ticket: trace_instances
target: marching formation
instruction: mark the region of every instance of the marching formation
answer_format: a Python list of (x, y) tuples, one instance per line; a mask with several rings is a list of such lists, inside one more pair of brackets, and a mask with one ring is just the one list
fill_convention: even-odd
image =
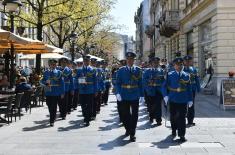
[(134, 65), (136, 54), (131, 52), (126, 52), (126, 60), (120, 60), (120, 64), (113, 64), (110, 67), (105, 60), (99, 61), (87, 55), (83, 55), (83, 62), (72, 62), (64, 58), (59, 60), (59, 66), (55, 60), (49, 60), (49, 67), (44, 73), (41, 83), (44, 87), (45, 94), (50, 116), (50, 125), (53, 126), (56, 118), (57, 106), (58, 105), (61, 118), (63, 119), (74, 110), (76, 110), (78, 105), (81, 105), (82, 112), (84, 119), (84, 125), (89, 126), (91, 121), (96, 119), (96, 115), (100, 113), (102, 104), (107, 106), (111, 84), (113, 87), (113, 92), (116, 96), (117, 100), (117, 108), (120, 120), (126, 130), (125, 135), (130, 137), (130, 141), (135, 142), (136, 138), (135, 134), (138, 120), (139, 104), (146, 104), (149, 115), (150, 124), (156, 121), (157, 126), (162, 125), (162, 105), (169, 107), (172, 132), (172, 137), (175, 138), (177, 134), (180, 138), (179, 141), (182, 142), (186, 141), (185, 137), (186, 129), (186, 118), (189, 127), (195, 125), (194, 120), (195, 113), (194, 106), (195, 93), (200, 91), (199, 77), (197, 71), (193, 65), (193, 58), (188, 55), (183, 58), (179, 57), (173, 60), (172, 65), (168, 64), (166, 59), (161, 59), (157, 57), (150, 57), (147, 65), (140, 67)]
[(56, 120), (57, 105), (58, 105), (61, 119), (65, 120), (67, 115), (71, 113), (74, 110), (76, 110), (78, 105), (81, 105), (83, 117), (84, 117), (84, 126), (90, 126), (90, 121), (95, 120), (96, 114), (100, 114), (100, 108), (102, 104), (107, 105), (108, 97), (108, 93), (111, 85), (110, 78), (110, 72), (105, 61), (96, 62), (96, 59), (90, 59), (90, 56), (83, 56), (83, 62), (71, 62), (70, 60), (63, 58), (59, 60), (59, 66), (57, 66), (57, 61), (53, 59), (48, 61), (49, 67), (44, 73), (43, 77), (40, 82), (44, 87), (45, 94), (46, 98), (46, 103), (48, 107), (50, 115), (50, 126), (54, 126), (55, 118)]

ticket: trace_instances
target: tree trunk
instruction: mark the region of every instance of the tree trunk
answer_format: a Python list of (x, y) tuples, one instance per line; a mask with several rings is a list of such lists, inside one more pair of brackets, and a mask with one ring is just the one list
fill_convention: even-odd
[[(42, 36), (43, 30), (43, 26), (42, 22), (38, 22), (37, 27), (37, 39), (41, 41), (43, 40)], [(36, 72), (39, 76), (41, 73), (41, 54), (37, 54), (36, 57)]]

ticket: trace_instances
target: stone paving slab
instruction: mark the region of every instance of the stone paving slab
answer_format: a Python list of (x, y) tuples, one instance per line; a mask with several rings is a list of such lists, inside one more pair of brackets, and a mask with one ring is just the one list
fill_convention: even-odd
[(186, 134), (187, 142), (181, 144), (174, 141), (170, 138), (170, 123), (168, 120), (166, 128), (164, 120), (162, 126), (151, 125), (148, 121), (147, 111), (145, 106), (141, 105), (139, 112), (139, 120), (136, 134), (137, 138), (137, 142), (133, 143), (129, 142), (128, 137), (124, 137), (125, 130), (118, 122), (118, 116), (116, 106), (115, 97), (110, 94), (109, 105), (102, 107), (101, 112), (88, 128), (82, 125), (83, 120), (80, 108), (68, 116), (66, 120), (57, 119), (54, 127), (50, 127), (48, 123), (48, 110), (46, 106), (32, 109), (32, 114), (25, 113), (21, 120), (4, 126), (0, 127), (0, 155), (86, 155), (151, 155), (155, 154), (170, 155), (235, 155), (235, 111), (225, 111), (219, 108), (218, 104), (219, 98), (214, 96), (207, 96), (199, 94), (196, 101), (196, 126), (188, 128)]

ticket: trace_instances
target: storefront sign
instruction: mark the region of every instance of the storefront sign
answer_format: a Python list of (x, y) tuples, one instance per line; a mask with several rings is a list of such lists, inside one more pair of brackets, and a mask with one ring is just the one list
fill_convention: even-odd
[(222, 87), (221, 91), (221, 95), (222, 103), (224, 106), (235, 106), (235, 80), (233, 77), (232, 79), (228, 79), (222, 80), (221, 87)]

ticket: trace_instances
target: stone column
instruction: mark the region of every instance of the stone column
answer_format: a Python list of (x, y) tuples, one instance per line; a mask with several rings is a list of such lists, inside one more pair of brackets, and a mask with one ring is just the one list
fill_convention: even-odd
[[(193, 46), (194, 50), (193, 54), (194, 62), (194, 66), (197, 67), (201, 66), (200, 69), (201, 67), (202, 69), (202, 64), (200, 64), (204, 59), (202, 55), (202, 53), (200, 53), (199, 46), (199, 27), (197, 26), (193, 28)], [(198, 61), (201, 60), (200, 62)]]
[(235, 71), (235, 18), (235, 6), (234, 1), (230, 0), (227, 0), (222, 2), (218, 1), (217, 6), (217, 14), (212, 19), (212, 39), (213, 61), (215, 65), (214, 70), (215, 73), (213, 77), (213, 80), (216, 84), (214, 89), (216, 90), (218, 96), (220, 92), (220, 86), (221, 80), (227, 77), (228, 77), (228, 72), (231, 71)]

